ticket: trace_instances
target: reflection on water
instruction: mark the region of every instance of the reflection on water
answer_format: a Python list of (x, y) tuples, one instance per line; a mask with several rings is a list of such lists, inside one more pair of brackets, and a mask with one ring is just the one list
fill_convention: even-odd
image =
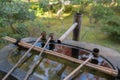
[[(66, 68), (62, 74), (60, 75), (62, 76), (58, 76), (57, 73), (64, 65), (65, 64), (61, 64), (57, 62), (47, 59), (43, 59), (41, 63), (39, 65), (35, 70), (33, 74), (34, 75), (39, 78), (43, 80), (63, 80), (68, 74), (74, 70), (72, 67), (68, 66)], [(103, 78), (100, 77), (87, 72), (80, 72), (79, 75), (78, 75), (73, 79), (76, 80), (105, 80), (107, 79)], [(56, 46), (55, 44), (55, 49), (53, 50), (62, 54), (64, 54), (70, 56), (71, 56), (71, 48), (64, 46), (62, 46), (58, 44)], [(22, 65), (27, 65), (25, 64), (29, 65), (27, 67), (28, 70), (31, 66), (33, 62), (34, 63), (37, 59), (38, 57), (39, 56), (34, 54), (29, 60), (30, 61), (28, 61), (24, 64)], [(39, 43), (37, 44), (35, 45), (41, 47), (41, 43)], [(101, 58), (99, 58), (99, 61), (101, 62), (104, 60)], [(20, 56), (21, 54), (22, 56), (24, 51), (19, 51), (21, 52)], [(49, 47), (48, 45), (46, 49), (49, 49)], [(26, 68), (26, 66), (23, 67)], [(71, 80), (70, 78), (69, 80)]]
[[(10, 75), (6, 80), (18, 80), (16, 78)], [(0, 80), (4, 77), (6, 73), (5, 73), (1, 71), (0, 72)]]
[(42, 72), (42, 74), (36, 71), (33, 73), (33, 74), (43, 80), (53, 80), (54, 77), (54, 80), (60, 80), (60, 78), (61, 77), (57, 76), (56, 72), (60, 70), (62, 66), (62, 64), (56, 62), (46, 59), (44, 59), (40, 64), (38, 68), (44, 72), (43, 74)]
[(94, 75), (87, 72), (83, 72), (80, 76), (79, 74), (79, 78), (78, 76), (75, 80), (105, 80), (107, 79), (101, 78), (99, 77)]
[[(38, 77), (43, 80), (62, 80), (71, 72), (73, 71), (71, 70), (75, 70), (74, 69), (68, 66), (65, 70), (61, 75), (62, 76), (58, 76), (57, 74), (57, 70), (58, 71), (64, 66), (61, 64), (50, 60), (44, 59), (39, 66), (39, 69), (43, 70), (45, 72), (43, 73), (42, 74), (35, 71), (34, 74), (37, 78)], [(75, 80), (105, 80), (107, 79), (103, 78), (100, 77), (87, 72), (81, 72), (78, 76), (73, 79)], [(72, 80), (72, 79), (68, 79), (71, 80)]]

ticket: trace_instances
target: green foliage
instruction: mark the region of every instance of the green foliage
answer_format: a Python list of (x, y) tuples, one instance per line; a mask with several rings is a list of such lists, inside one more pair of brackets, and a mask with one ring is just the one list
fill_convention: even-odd
[[(8, 36), (13, 37), (17, 39), (22, 38), (29, 36), (29, 31), (27, 29), (26, 25), (22, 24), (18, 23), (20, 24), (17, 24), (16, 29), (16, 33), (12, 33), (9, 27), (8, 29), (7, 27), (3, 30), (1, 30), (0, 35), (0, 37)], [(0, 40), (0, 43), (4, 43), (4, 40)]]
[(29, 35), (29, 31), (27, 29), (26, 25), (19, 23), (16, 28), (16, 32), (21, 36), (24, 37)]
[(5, 25), (4, 21), (5, 19), (6, 18), (1, 18), (0, 16), (0, 27), (4, 27)]
[(73, 9), (72, 5), (65, 5), (65, 11), (63, 12), (68, 12), (66, 13), (71, 12), (73, 11)]
[(116, 40), (120, 40), (120, 24), (119, 20), (120, 22), (120, 17), (118, 16), (110, 16), (112, 17), (108, 19), (105, 26), (104, 25), (103, 30), (107, 32), (110, 37), (111, 38)]
[(75, 0), (71, 2), (74, 4), (80, 5), (79, 6), (79, 8), (75, 11), (82, 14), (86, 14), (87, 11), (87, 13), (89, 12), (85, 9), (89, 6), (90, 7), (89, 5), (94, 2), (91, 0)]
[(49, 10), (48, 3), (49, 5), (49, 0), (40, 0), (39, 5), (39, 7), (43, 9), (43, 11), (48, 11)]
[(57, 0), (39, 0), (39, 7), (42, 8), (43, 11), (45, 12), (49, 11), (56, 12), (60, 7), (59, 1)]
[(29, 4), (27, 3), (15, 0), (11, 1), (13, 0), (10, 1), (6, 0), (8, 1), (4, 1), (0, 2), (0, 25), (10, 25), (8, 26), (13, 27), (13, 24), (17, 22), (17, 23), (24, 22), (26, 20), (33, 20), (35, 17), (34, 12), (30, 10), (29, 9)]
[[(27, 28), (19, 27), (21, 26), (15, 28), (14, 26), (14, 29), (16, 30), (15, 32), (17, 33), (13, 33), (11, 32), (9, 27), (7, 27), (7, 28), (6, 30), (6, 26), (11, 26), (10, 27), (12, 26), (13, 27), (13, 23), (15, 26), (15, 23), (21, 23), (27, 20), (33, 20), (35, 17), (33, 11), (31, 11), (30, 12), (28, 3), (23, 2), (15, 0), (1, 0), (0, 3), (0, 27), (4, 27), (5, 30), (1, 31), (0, 36), (1, 37), (6, 36), (10, 36), (16, 38), (24, 37), (29, 34), (26, 34), (29, 32), (25, 31), (26, 29)], [(4, 40), (0, 40), (0, 43), (5, 43)]]
[(80, 0), (72, 0), (72, 4), (79, 4)]
[(81, 4), (79, 5), (84, 4), (88, 4), (93, 2), (93, 0), (71, 0), (72, 2), (72, 4)]
[(93, 7), (92, 10), (92, 16), (95, 20), (95, 24), (96, 23), (100, 20), (104, 19), (108, 19), (110, 15), (111, 17), (114, 13), (113, 10), (108, 7), (105, 7), (101, 5), (97, 5)]
[(119, 6), (120, 8), (120, 0), (117, 0), (117, 6)]
[(98, 0), (97, 3), (100, 4), (110, 4), (112, 0)]
[(12, 0), (0, 0), (0, 2), (10, 2), (14, 0)]
[(30, 5), (30, 9), (34, 11), (35, 11), (36, 15), (36, 16), (40, 14), (41, 15), (45, 14), (44, 13), (44, 12), (43, 8), (40, 7), (38, 3), (33, 3)]

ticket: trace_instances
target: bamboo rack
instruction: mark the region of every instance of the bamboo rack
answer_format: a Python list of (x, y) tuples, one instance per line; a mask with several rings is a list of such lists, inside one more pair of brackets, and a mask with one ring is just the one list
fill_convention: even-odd
[[(87, 63), (84, 65), (93, 69), (101, 72), (109, 75), (115, 77), (118, 75), (118, 71), (113, 69), (101, 66), (93, 64), (88, 62), (89, 63)], [(52, 56), (59, 57), (59, 58), (67, 60), (78, 64), (82, 64), (84, 61), (73, 58), (74, 57), (67, 56), (63, 54), (56, 52), (48, 50), (45, 50), (44, 53), (47, 54), (51, 55)], [(18, 43), (18, 45), (23, 47), (26, 48), (30, 48), (32, 45), (28, 43), (24, 42), (23, 43), (22, 41)], [(16, 41), (16, 39), (6, 36), (7, 37), (4, 37), (2, 38), (13, 43), (17, 42)], [(34, 45), (33, 50), (40, 52), (38, 51), (42, 51), (42, 48), (35, 46)]]
[(81, 64), (73, 71), (67, 76), (62, 80), (69, 80), (69, 78), (71, 78), (75, 73), (79, 72), (82, 67), (94, 56), (91, 55), (90, 57)]
[(24, 59), (29, 53), (35, 45), (41, 38), (41, 35), (35, 42), (27, 51), (18, 61), (12, 68), (2, 79), (2, 80), (6, 80), (7, 78), (16, 68)]
[(40, 61), (42, 53), (43, 53), (46, 47), (51, 39), (51, 36), (47, 41), (42, 50), (39, 54), (38, 57), (37, 61), (34, 62), (34, 63), (28, 71), (24, 79), (25, 80), (27, 80), (32, 72), (33, 72), (34, 69)]

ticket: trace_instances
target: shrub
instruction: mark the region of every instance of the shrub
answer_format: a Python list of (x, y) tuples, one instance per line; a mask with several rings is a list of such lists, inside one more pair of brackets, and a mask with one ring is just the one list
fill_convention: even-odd
[(107, 7), (105, 7), (101, 5), (96, 5), (98, 6), (94, 6), (92, 9), (92, 16), (95, 20), (95, 22), (96, 24), (99, 20), (108, 19), (108, 17), (113, 15), (114, 14), (113, 10)]
[(120, 17), (118, 16), (111, 16), (106, 22), (105, 26), (101, 29), (103, 29), (103, 31), (107, 32), (110, 37), (111, 38), (116, 40), (120, 40), (120, 24), (119, 20), (120, 22)]
[(21, 23), (19, 23), (16, 28), (16, 31), (19, 36), (24, 37), (28, 36), (29, 35), (29, 31), (27, 29), (26, 25), (25, 25)]
[(35, 11), (36, 15), (36, 16), (40, 14), (41, 15), (45, 14), (44, 13), (44, 9), (40, 6), (38, 5), (40, 4), (32, 3), (30, 7), (30, 9)]
[(0, 4), (0, 25), (5, 26), (3, 27), (8, 26), (9, 26), (14, 33), (16, 33), (15, 26), (14, 28), (13, 24), (18, 23), (22, 23), (27, 20), (34, 20), (35, 18), (34, 11), (30, 10), (29, 9), (29, 4), (28, 3), (17, 0), (4, 0), (6, 1), (1, 1)]
[(72, 12), (73, 8), (72, 5), (65, 5), (65, 11), (63, 11), (67, 13)]

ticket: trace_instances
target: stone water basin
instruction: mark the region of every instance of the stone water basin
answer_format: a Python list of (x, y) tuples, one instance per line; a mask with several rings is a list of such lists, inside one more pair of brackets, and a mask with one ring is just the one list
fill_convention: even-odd
[[(72, 66), (67, 66), (65, 70), (63, 71), (61, 75), (58, 75), (57, 72), (66, 64), (63, 64), (56, 62), (55, 61), (44, 58), (35, 70), (34, 69), (33, 75), (39, 78), (39, 80), (62, 80), (71, 72), (76, 68), (70, 67)], [(55, 49), (53, 50), (62, 54), (64, 54), (70, 56), (72, 55), (72, 48), (75, 48), (79, 50), (79, 54), (78, 58), (81, 59), (80, 57), (84, 55), (87, 56), (89, 56), (89, 52), (90, 52), (92, 51), (82, 49), (78, 47), (72, 46), (74, 47), (70, 47), (69, 45), (62, 44), (64, 45), (59, 44), (55, 44)], [(89, 72), (87, 72), (79, 71), (81, 72), (72, 79), (69, 80), (108, 80), (108, 79), (104, 77), (98, 76)], [(38, 54), (39, 53), (37, 53), (33, 51), (29, 53), (30, 54), (26, 56), (30, 59), (25, 60), (27, 61), (18, 67), (22, 69), (24, 69), (22, 70), (28, 71), (29, 68), (30, 70), (31, 65), (37, 60)], [(23, 49), (19, 49), (18, 47), (18, 49), (12, 52), (9, 57), (10, 57), (11, 61), (10, 59), (11, 63), (15, 64), (20, 57), (27, 51)], [(98, 60), (99, 60), (100, 64), (99, 62), (99, 65), (111, 68), (113, 68), (112, 65), (109, 64), (109, 62), (107, 62), (104, 58), (100, 56)], [(41, 47), (41, 42), (40, 42), (35, 45)], [(47, 46), (46, 49), (49, 49), (49, 46)], [(113, 80), (112, 78), (111, 80)]]

